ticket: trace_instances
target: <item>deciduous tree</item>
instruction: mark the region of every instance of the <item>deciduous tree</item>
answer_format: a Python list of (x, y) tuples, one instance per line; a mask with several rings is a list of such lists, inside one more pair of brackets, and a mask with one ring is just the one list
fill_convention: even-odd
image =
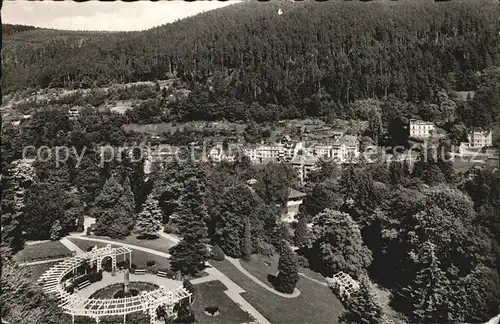
[(365, 273), (372, 260), (372, 256), (370, 251), (363, 243), (360, 230), (358, 226), (348, 214), (327, 209), (313, 218), (313, 231), (314, 241), (312, 245), (313, 254), (321, 261), (322, 265), (332, 273), (336, 273), (340, 271), (347, 273), (356, 278)]

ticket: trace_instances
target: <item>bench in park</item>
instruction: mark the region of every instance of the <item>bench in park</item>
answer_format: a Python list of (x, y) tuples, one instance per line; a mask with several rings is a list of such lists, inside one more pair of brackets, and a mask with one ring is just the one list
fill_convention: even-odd
[(161, 277), (165, 277), (164, 278), (168, 277), (168, 276), (167, 272), (160, 270), (158, 270), (157, 275)]
[(90, 285), (90, 281), (88, 280), (87, 280), (83, 282), (78, 285), (78, 289), (80, 290)]
[(135, 269), (135, 274), (138, 275), (144, 275), (146, 272), (146, 270), (144, 269)]

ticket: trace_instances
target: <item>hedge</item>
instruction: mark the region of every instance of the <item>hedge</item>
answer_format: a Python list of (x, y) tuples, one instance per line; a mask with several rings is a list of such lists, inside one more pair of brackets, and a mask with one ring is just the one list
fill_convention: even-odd
[(210, 258), (216, 261), (224, 261), (225, 259), (225, 255), (221, 248), (217, 245), (216, 245), (212, 247), (210, 254)]

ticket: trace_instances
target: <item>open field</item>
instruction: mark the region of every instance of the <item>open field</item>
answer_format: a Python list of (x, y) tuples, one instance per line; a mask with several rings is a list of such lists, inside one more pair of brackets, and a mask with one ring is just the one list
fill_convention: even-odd
[[(247, 291), (241, 295), (272, 323), (277, 324), (302, 324), (306, 323), (325, 324), (331, 324), (338, 323), (338, 317), (342, 313), (344, 308), (340, 302), (329, 288), (302, 278), (298, 282), (297, 287), (301, 293), (298, 297), (289, 299), (278, 296), (268, 291), (256, 284), (250, 279), (239, 271), (227, 260), (221, 262), (211, 261), (211, 264), (221, 271), (228, 277)], [(263, 257), (261, 260), (253, 261), (243, 266), (255, 276), (265, 283), (267, 283), (267, 274), (275, 274), (275, 264), (268, 268), (264, 263)]]
[(26, 262), (43, 260), (59, 258), (72, 255), (71, 251), (58, 241), (46, 241), (44, 242), (27, 245), (20, 251), (14, 256), (14, 260), (18, 262)]
[[(196, 323), (211, 324), (234, 324), (251, 322), (253, 319), (229, 298), (224, 292), (227, 288), (219, 281), (211, 281), (204, 283), (198, 284), (194, 286), (195, 290), (195, 300), (192, 307), (195, 314)], [(210, 316), (204, 313), (206, 307), (219, 307), (219, 316)]]

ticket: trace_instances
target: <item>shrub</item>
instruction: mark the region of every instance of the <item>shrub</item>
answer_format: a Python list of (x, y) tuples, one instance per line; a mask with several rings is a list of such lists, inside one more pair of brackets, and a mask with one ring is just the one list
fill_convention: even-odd
[(149, 260), (146, 262), (146, 266), (150, 267), (155, 265), (156, 263), (157, 262), (153, 260)]
[(66, 292), (70, 293), (68, 294), (73, 294), (74, 292), (75, 286), (72, 284), (70, 285), (65, 288)]
[(216, 261), (221, 261), (225, 260), (225, 255), (221, 248), (217, 245), (216, 245), (212, 247), (210, 254), (210, 258)]
[(174, 234), (178, 234), (179, 232), (178, 227), (171, 223), (168, 223), (164, 225), (164, 231), (165, 233)]
[(124, 269), (128, 268), (129, 264), (129, 262), (125, 261), (119, 261), (121, 262), (117, 262), (117, 268), (120, 269)]
[(183, 283), (183, 287), (189, 292), (193, 294), (194, 294), (194, 285), (188, 280), (184, 280)]
[(79, 214), (78, 217), (77, 222), (78, 222), (76, 231), (79, 232), (83, 232), (84, 230), (84, 218), (83, 214)]
[(157, 274), (158, 272), (158, 265), (155, 264), (151, 266), (147, 266), (146, 268), (146, 272), (148, 273)]
[(309, 268), (309, 260), (304, 256), (300, 255), (296, 255), (296, 259), (299, 266), (305, 268)]
[(97, 271), (95, 276), (96, 280), (97, 281), (101, 281), (103, 277), (102, 270), (98, 272)]
[(110, 272), (112, 271), (112, 262), (111, 258), (108, 258), (104, 259), (104, 261), (102, 265), (102, 267), (105, 271)]
[(92, 283), (102, 280), (102, 270), (98, 271), (94, 271), (89, 273), (85, 275), (83, 275), (77, 278), (73, 281), (73, 289), (83, 282), (87, 281), (87, 280), (91, 282)]
[(175, 279), (175, 277), (176, 273), (170, 269), (166, 268), (158, 268), (158, 271), (162, 271), (162, 272), (166, 273), (167, 278), (174, 279)]
[(275, 253), (275, 249), (273, 245), (260, 240), (258, 240), (256, 246), (257, 250), (256, 252), (265, 256), (273, 256)]

